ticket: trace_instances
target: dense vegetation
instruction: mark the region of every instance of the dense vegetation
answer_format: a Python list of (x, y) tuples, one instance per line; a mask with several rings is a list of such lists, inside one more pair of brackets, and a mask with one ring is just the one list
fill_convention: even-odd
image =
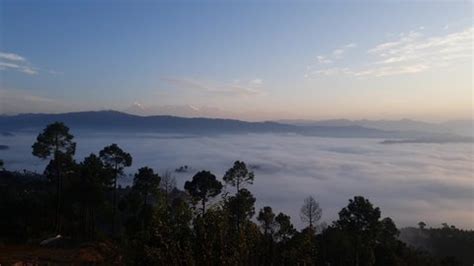
[[(74, 157), (76, 145), (68, 127), (61, 123), (53, 123), (45, 128), (33, 145), (32, 154), (50, 161), (43, 173), (0, 171), (0, 232), (0, 241), (7, 245), (22, 243), (37, 243), (52, 236), (61, 235), (54, 243), (59, 247), (67, 245), (72, 246), (87, 242), (111, 241), (122, 250), (123, 257), (119, 262), (125, 264), (150, 265), (351, 265), (359, 266), (372, 265), (461, 265), (466, 262), (465, 257), (460, 261), (447, 252), (440, 256), (434, 256), (424, 251), (409, 247), (398, 239), (399, 231), (390, 217), (381, 217), (381, 211), (362, 196), (355, 196), (339, 213), (339, 219), (328, 225), (319, 223), (322, 211), (317, 201), (310, 197), (305, 198), (301, 208), (301, 219), (307, 225), (301, 232), (295, 229), (289, 216), (283, 213), (276, 213), (269, 205), (257, 211), (255, 205), (256, 199), (249, 189), (256, 177), (244, 162), (238, 161), (226, 172), (221, 181), (212, 173), (204, 170), (194, 174), (191, 179), (185, 183), (183, 191), (176, 188), (176, 182), (170, 173), (158, 174), (150, 167), (142, 167), (135, 173), (132, 187), (123, 188), (118, 185), (125, 168), (132, 165), (132, 156), (115, 144), (106, 147), (97, 154), (90, 154), (81, 162), (75, 162)], [(471, 231), (470, 239), (462, 242), (468, 248), (473, 246)], [(442, 229), (456, 237), (455, 228)], [(448, 243), (453, 247), (459, 244), (454, 240)]]
[(474, 260), (474, 231), (470, 230), (464, 230), (456, 228), (455, 226), (444, 223), (441, 228), (428, 228), (424, 222), (420, 222), (418, 228), (412, 227), (402, 228), (400, 231), (400, 239), (411, 246), (421, 249), (430, 251), (433, 254), (445, 260), (453, 260), (453, 257), (460, 261), (464, 265), (471, 265)]

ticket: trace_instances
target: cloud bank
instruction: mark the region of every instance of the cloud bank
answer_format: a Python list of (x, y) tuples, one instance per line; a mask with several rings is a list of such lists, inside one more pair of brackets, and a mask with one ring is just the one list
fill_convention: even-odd
[[(97, 152), (106, 145), (115, 142), (133, 155), (134, 164), (129, 173), (140, 167), (147, 165), (161, 171), (172, 170), (182, 165), (189, 165), (193, 171), (177, 175), (179, 188), (197, 171), (207, 169), (215, 173), (218, 177), (222, 176), (235, 160), (243, 160), (253, 167), (256, 175), (255, 184), (248, 188), (257, 196), (257, 208), (270, 204), (277, 212), (282, 211), (291, 215), (294, 223), (300, 227), (299, 208), (306, 196), (313, 195), (320, 203), (323, 209), (323, 219), (329, 222), (337, 218), (338, 211), (347, 204), (347, 200), (356, 195), (364, 195), (383, 210), (383, 215), (393, 217), (398, 226), (416, 225), (418, 221), (423, 220), (430, 226), (438, 226), (444, 222), (465, 228), (474, 228), (473, 164), (474, 160), (472, 144), (442, 144), (380, 145), (378, 140), (356, 139), (337, 139), (268, 134), (228, 135), (208, 137), (181, 136), (148, 134), (144, 135), (98, 134), (76, 132), (72, 130), (76, 134), (78, 143), (77, 158), (81, 159), (91, 152)], [(0, 151), (0, 156), (11, 170), (24, 168), (42, 170), (46, 163), (31, 156), (31, 145), (34, 141), (35, 134), (18, 135), (14, 138), (0, 137), (0, 144), (8, 144), (12, 148), (7, 151)], [(131, 181), (130, 177), (123, 182)]]

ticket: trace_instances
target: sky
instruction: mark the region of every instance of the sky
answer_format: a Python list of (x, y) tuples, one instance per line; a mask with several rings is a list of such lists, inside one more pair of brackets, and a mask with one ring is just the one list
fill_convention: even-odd
[(0, 114), (39, 112), (55, 113), (61, 112), (111, 109), (143, 115), (164, 114), (234, 118), (249, 120), (300, 119), (397, 119), (408, 118), (429, 121), (473, 118), (473, 1), (184, 1), (0, 1)]

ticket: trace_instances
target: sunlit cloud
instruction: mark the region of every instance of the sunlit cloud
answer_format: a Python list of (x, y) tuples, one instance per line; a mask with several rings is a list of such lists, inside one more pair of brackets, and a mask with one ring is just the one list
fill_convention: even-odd
[(413, 65), (391, 66), (377, 68), (360, 71), (352, 72), (346, 72), (355, 76), (364, 76), (371, 75), (377, 77), (389, 76), (393, 75), (406, 74), (410, 74), (422, 72), (428, 69), (430, 67), (424, 64), (415, 64), (417, 65)]
[(317, 55), (317, 59), (318, 63), (323, 64), (328, 64), (334, 62), (330, 59), (326, 58), (326, 56), (320, 56), (322, 55), (318, 56)]
[(357, 44), (355, 43), (350, 43), (344, 46), (346, 48), (353, 48), (357, 47)]
[(21, 62), (26, 62), (26, 59), (23, 57), (19, 55), (12, 53), (8, 53), (0, 52), (0, 60), (16, 61)]
[(249, 82), (252, 84), (257, 86), (261, 86), (263, 84), (263, 80), (258, 78), (255, 79)]
[(32, 67), (25, 65), (7, 62), (1, 62), (0, 60), (0, 70), (13, 70), (21, 72), (26, 74), (33, 75), (37, 74), (38, 73), (36, 69)]
[(38, 73), (37, 69), (31, 66), (31, 64), (23, 57), (17, 54), (0, 52), (0, 70), (12, 70), (21, 72), (30, 75), (34, 75)]
[[(398, 66), (388, 66), (376, 68), (368, 69), (357, 71), (352, 70), (348, 68), (338, 68), (338, 67), (316, 70), (313, 71), (309, 74), (314, 75), (318, 75), (329, 76), (340, 75), (342, 74), (357, 77), (371, 76), (380, 77), (395, 75), (416, 73), (424, 71), (429, 68), (427, 65), (421, 64), (416, 65)], [(309, 77), (310, 75), (305, 76)]]
[(351, 43), (344, 45), (335, 49), (328, 55), (318, 55), (317, 58), (318, 63), (326, 64), (329, 63), (333, 63), (335, 60), (344, 58), (343, 57), (343, 54), (349, 49), (356, 47), (356, 44), (354, 43)]
[(328, 76), (340, 74), (352, 74), (352, 72), (347, 68), (342, 68), (332, 67), (334, 68), (330, 68), (312, 71), (311, 74), (316, 75), (323, 75)]
[(332, 54), (334, 58), (341, 58), (343, 53), (344, 53), (344, 50), (342, 49), (337, 49), (333, 51)]
[[(368, 64), (364, 67), (335, 67), (323, 69), (319, 69), (311, 68), (305, 76), (310, 77), (316, 75), (327, 75), (344, 74), (359, 77), (367, 76), (380, 77), (405, 74), (411, 74), (423, 72), (431, 69), (451, 66), (455, 63), (467, 60), (472, 60), (472, 47), (474, 28), (472, 27), (461, 31), (435, 37), (426, 36), (419, 31), (412, 31), (398, 35), (398, 39), (388, 42), (384, 42), (376, 45), (368, 50), (366, 55), (371, 57), (367, 59)], [(335, 49), (332, 54), (341, 55), (346, 51), (339, 49)]]
[[(13, 53), (0, 52), (0, 71), (5, 70), (9, 70), (21, 72), (30, 75), (35, 75), (39, 73), (39, 68), (35, 67), (24, 57), (20, 55)], [(43, 70), (52, 75), (59, 75), (64, 73), (55, 70)]]
[(319, 66), (322, 65), (327, 65), (332, 64), (339, 60), (343, 59), (345, 52), (349, 49), (357, 47), (358, 46), (354, 43), (351, 43), (344, 45), (333, 50), (330, 54), (324, 55), (318, 55), (316, 58), (316, 64), (311, 65), (307, 66), (308, 73), (304, 74), (307, 79), (310, 75), (321, 74), (326, 75), (330, 75), (330, 73), (335, 73), (341, 70), (334, 67), (333, 67), (326, 69), (318, 70)]
[(470, 59), (472, 55), (472, 36), (474, 32), (474, 28), (470, 28), (463, 31), (449, 34), (444, 36), (434, 37), (424, 37), (420, 32), (410, 32), (407, 36), (403, 36), (397, 41), (379, 44), (374, 48), (368, 51), (383, 59), (377, 63), (388, 64), (403, 62), (423, 62), (428, 63), (432, 66), (443, 65), (449, 64), (451, 60), (466, 59)]

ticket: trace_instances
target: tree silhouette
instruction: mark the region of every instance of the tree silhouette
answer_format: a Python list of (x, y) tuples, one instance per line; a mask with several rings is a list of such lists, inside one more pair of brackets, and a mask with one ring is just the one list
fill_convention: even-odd
[(222, 187), (223, 187), (221, 182), (217, 180), (215, 175), (208, 171), (201, 171), (193, 176), (192, 181), (186, 181), (184, 188), (191, 196), (195, 202), (201, 202), (201, 207), (202, 215), (206, 214), (205, 213), (206, 201), (207, 203), (209, 199), (214, 197), (221, 193)]
[(311, 195), (304, 200), (304, 204), (301, 208), (300, 213), (301, 220), (305, 223), (307, 223), (310, 229), (314, 230), (314, 226), (320, 219), (322, 215), (322, 211), (318, 203)]
[(80, 218), (82, 219), (82, 229), (83, 237), (90, 239), (95, 235), (96, 229), (96, 214), (99, 207), (103, 205), (105, 199), (104, 196), (105, 188), (108, 181), (108, 173), (103, 163), (98, 156), (94, 154), (91, 154), (79, 164), (78, 169), (77, 180), (75, 180), (71, 186), (70, 192), (70, 197), (74, 198), (79, 204), (81, 206), (82, 214)]
[[(129, 231), (134, 231), (130, 229), (134, 227), (129, 225), (139, 225), (133, 229), (138, 229), (142, 231), (146, 229), (150, 224), (152, 220), (153, 212), (153, 208), (152, 204), (149, 204), (149, 200), (150, 196), (155, 200), (155, 204), (158, 205), (162, 202), (158, 202), (158, 198), (160, 186), (160, 181), (161, 179), (159, 175), (154, 173), (153, 169), (147, 167), (143, 167), (137, 170), (139, 171), (134, 175), (132, 190), (132, 194), (137, 194), (129, 197), (129, 207), (135, 211), (135, 214), (131, 220), (130, 218), (128, 224), (129, 226)], [(138, 197), (138, 206), (133, 206), (135, 201)]]
[[(238, 194), (242, 188), (240, 187), (246, 184), (253, 184), (254, 177), (254, 173), (248, 170), (246, 164), (241, 161), (235, 161), (233, 167), (228, 170), (225, 174), (223, 178), (224, 182), (236, 188), (236, 194)], [(242, 215), (240, 212), (241, 208), (237, 206), (244, 203), (239, 201), (243, 197), (236, 197), (234, 204), (238, 207), (235, 209), (237, 212), (235, 218), (236, 218), (237, 232), (240, 232), (240, 224), (242, 219)]]
[(381, 214), (378, 207), (374, 208), (370, 201), (361, 196), (357, 196), (349, 200), (348, 206), (344, 208), (339, 212), (339, 216), (338, 225), (343, 228), (347, 228), (354, 231), (359, 232), (371, 232), (371, 229), (375, 229)]
[(147, 200), (150, 195), (155, 195), (158, 193), (160, 186), (160, 181), (161, 179), (159, 175), (154, 173), (153, 169), (147, 167), (143, 167), (137, 170), (139, 171), (135, 174), (133, 182), (133, 188), (137, 190), (138, 192), (143, 198), (144, 205), (147, 205)]
[(114, 193), (113, 196), (113, 231), (115, 234), (115, 225), (117, 202), (117, 179), (123, 175), (123, 168), (131, 166), (132, 162), (132, 158), (130, 154), (124, 151), (116, 144), (112, 144), (105, 147), (100, 151), (99, 156), (103, 162), (106, 167), (110, 170), (112, 179)]
[(230, 218), (233, 222), (233, 226), (235, 226), (236, 231), (239, 232), (241, 224), (252, 218), (255, 213), (255, 209), (254, 207), (256, 199), (248, 189), (242, 188), (235, 196), (231, 196), (226, 198), (224, 204), (224, 208), (228, 211)]
[(55, 226), (55, 230), (58, 234), (61, 230), (61, 212), (63, 183), (62, 176), (62, 161), (68, 160), (74, 156), (76, 145), (73, 141), (74, 136), (69, 133), (69, 129), (63, 122), (56, 122), (48, 125), (37, 137), (36, 141), (32, 146), (32, 154), (37, 157), (44, 159), (51, 158), (50, 164), (52, 169), (51, 169), (56, 180), (56, 203)]
[(257, 221), (259, 221), (263, 230), (265, 236), (269, 236), (269, 235), (273, 234), (274, 227), (275, 223), (275, 215), (273, 212), (271, 207), (267, 206), (264, 206), (259, 212), (259, 213), (257, 217)]
[(275, 218), (275, 221), (277, 226), (276, 237), (281, 241), (287, 241), (295, 234), (296, 230), (291, 222), (290, 218), (291, 217), (283, 213), (279, 213)]
[(419, 228), (422, 230), (424, 230), (426, 226), (426, 225), (427, 224), (422, 221), (421, 220), (418, 224)]
[(375, 259), (373, 250), (381, 228), (380, 220), (381, 213), (378, 207), (374, 208), (370, 201), (361, 196), (357, 196), (349, 200), (348, 206), (342, 209), (339, 213), (339, 219), (336, 223), (338, 227), (350, 237), (354, 251), (354, 263), (356, 266), (360, 265), (362, 261), (367, 265), (371, 265)]
[(226, 184), (230, 184), (231, 186), (236, 187), (237, 192), (242, 188), (240, 187), (246, 184), (246, 183), (251, 184), (253, 183), (254, 178), (254, 174), (253, 172), (248, 170), (245, 163), (241, 161), (235, 161), (233, 167), (228, 170), (225, 174), (223, 178), (223, 179)]
[(263, 244), (264, 249), (264, 253), (267, 256), (262, 256), (264, 266), (265, 265), (270, 265), (273, 258), (273, 237), (275, 222), (275, 215), (273, 212), (271, 207), (265, 206), (260, 210), (256, 220), (259, 222), (264, 234), (264, 240)]

